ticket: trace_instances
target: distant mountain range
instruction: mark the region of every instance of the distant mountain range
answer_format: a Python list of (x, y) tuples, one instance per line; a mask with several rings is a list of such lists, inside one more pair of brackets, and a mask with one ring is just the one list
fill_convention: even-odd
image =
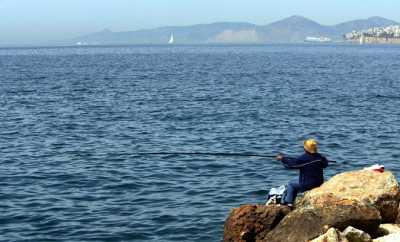
[(219, 43), (284, 43), (303, 42), (305, 38), (310, 36), (315, 37), (328, 37), (336, 41), (341, 41), (343, 34), (356, 30), (362, 30), (374, 27), (378, 27), (399, 24), (395, 21), (379, 17), (374, 17), (346, 22), (332, 26), (322, 25), (314, 21), (301, 16), (292, 16), (282, 20), (265, 25), (257, 25), (249, 23), (237, 22), (224, 22), (186, 26), (176, 26), (164, 27), (134, 31), (120, 32), (114, 32), (107, 30), (83, 36), (67, 41), (70, 45), (75, 43), (84, 44), (167, 44), (173, 33), (176, 44), (196, 44)]

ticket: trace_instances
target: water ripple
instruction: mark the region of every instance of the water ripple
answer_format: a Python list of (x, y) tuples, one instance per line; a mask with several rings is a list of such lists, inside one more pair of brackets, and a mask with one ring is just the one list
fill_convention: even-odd
[(230, 209), (245, 203), (263, 203), (268, 188), (282, 184), (297, 175), (296, 171), (288, 171), (272, 159), (249, 157), (198, 157), (173, 155), (151, 156), (137, 155), (141, 152), (246, 152), (272, 155), (281, 152), (294, 155), (302, 152), (301, 141), (308, 137), (317, 138), (321, 144), (321, 152), (336, 162), (326, 172), (327, 177), (346, 170), (359, 168), (379, 162), (399, 175), (398, 160), (400, 156), (399, 95), (398, 69), (400, 49), (395, 46), (390, 47), (370, 46), (366, 47), (348, 46), (273, 45), (269, 46), (186, 46), (170, 47), (158, 46), (0, 49), (0, 120), (1, 124), (0, 133), (3, 168), (0, 175), (0, 207), (3, 212), (0, 218), (0, 241), (217, 241), (221, 239), (224, 221)]

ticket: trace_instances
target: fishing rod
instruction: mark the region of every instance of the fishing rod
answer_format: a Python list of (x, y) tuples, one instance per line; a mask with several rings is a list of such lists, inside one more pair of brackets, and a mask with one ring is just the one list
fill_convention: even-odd
[[(240, 157), (251, 157), (270, 158), (275, 158), (278, 156), (274, 155), (257, 154), (251, 153), (223, 153), (205, 152), (150, 152), (146, 153), (135, 153), (135, 155), (185, 155), (192, 156), (190, 155), (209, 156), (230, 156), (235, 157), (233, 156)], [(338, 163), (337, 162), (333, 160), (329, 160), (328, 162), (334, 163)]]
[(137, 155), (191, 155), (210, 156), (229, 156), (248, 157), (255, 157), (270, 158), (274, 158), (277, 156), (259, 154), (247, 153), (223, 153), (203, 152), (150, 152), (148, 153), (134, 153)]

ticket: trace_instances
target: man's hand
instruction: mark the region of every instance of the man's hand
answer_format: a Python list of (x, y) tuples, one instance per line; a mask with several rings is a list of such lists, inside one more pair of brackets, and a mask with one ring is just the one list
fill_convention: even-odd
[(283, 156), (280, 154), (279, 153), (276, 157), (276, 160), (281, 161), (283, 160)]

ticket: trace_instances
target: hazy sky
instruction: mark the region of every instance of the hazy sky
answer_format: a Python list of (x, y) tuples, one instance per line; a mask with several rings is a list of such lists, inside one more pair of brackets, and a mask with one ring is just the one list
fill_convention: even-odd
[(400, 6), (400, 0), (251, 0), (106, 0), (0, 0), (0, 43), (24, 43), (66, 39), (108, 28), (114, 31), (134, 30), (169, 25), (187, 25), (199, 23), (208, 23), (222, 21), (244, 21), (259, 24), (266, 24), (293, 15), (302, 15), (324, 24), (334, 24), (349, 20), (374, 16), (380, 16), (400, 21), (400, 17), (398, 13)]

